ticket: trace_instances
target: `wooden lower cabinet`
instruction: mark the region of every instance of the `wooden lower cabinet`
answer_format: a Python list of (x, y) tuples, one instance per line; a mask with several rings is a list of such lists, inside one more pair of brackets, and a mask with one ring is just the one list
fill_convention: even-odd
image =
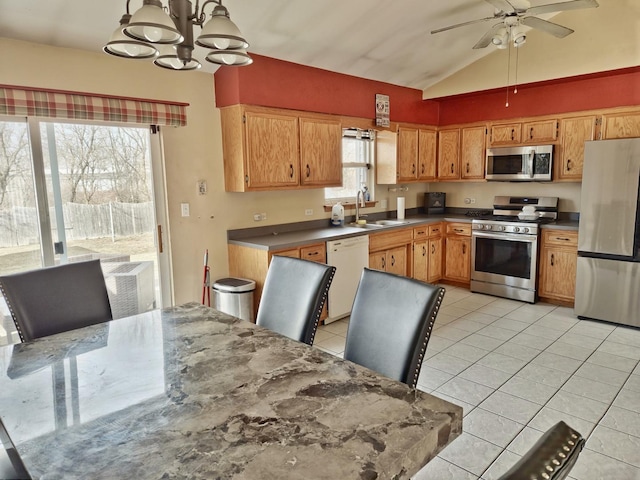
[(434, 283), (442, 278), (442, 250), (441, 223), (414, 228), (413, 259), (413, 278), (430, 283)]
[(409, 260), (412, 242), (413, 233), (411, 228), (406, 228), (384, 233), (379, 233), (370, 235), (369, 253), (369, 268), (373, 269), (380, 270), (405, 276), (411, 276), (412, 265)]
[[(230, 276), (250, 279), (256, 281), (256, 289), (254, 293), (254, 310), (257, 311), (264, 286), (264, 283), (272, 257), (276, 255), (297, 258), (301, 258), (314, 261), (321, 263), (326, 263), (326, 245), (323, 241), (322, 243), (316, 243), (279, 251), (270, 251), (232, 244), (228, 244), (229, 262), (229, 272)], [(327, 306), (326, 303), (320, 319), (327, 318)]]
[(542, 233), (541, 248), (539, 263), (539, 296), (545, 298), (573, 305), (575, 297), (577, 254), (577, 231), (549, 230), (544, 229)]
[(429, 239), (428, 245), (429, 265), (427, 282), (432, 283), (439, 281), (442, 277), (443, 249), (443, 241), (441, 237)]
[(471, 251), (471, 224), (447, 222), (446, 226), (444, 278), (449, 281), (466, 284), (470, 283)]

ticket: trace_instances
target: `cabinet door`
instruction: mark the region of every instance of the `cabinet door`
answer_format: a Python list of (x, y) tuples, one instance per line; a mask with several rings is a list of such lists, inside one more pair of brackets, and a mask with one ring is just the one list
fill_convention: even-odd
[(492, 146), (503, 145), (512, 145), (521, 143), (521, 123), (513, 123), (515, 124), (493, 125), (491, 128), (490, 143)]
[(429, 242), (426, 240), (422, 241), (416, 241), (413, 245), (413, 278), (426, 282), (428, 281), (429, 273), (428, 269), (429, 255)]
[(311, 245), (300, 248), (300, 258), (303, 259), (313, 261), (320, 263), (326, 263), (326, 243), (318, 243), (320, 244)]
[(371, 253), (369, 256), (369, 268), (376, 270), (386, 271), (386, 252), (382, 251), (382, 252)]
[(630, 112), (632, 113), (608, 114), (603, 115), (602, 124), (602, 139), (607, 139), (630, 138), (640, 137), (640, 112)]
[(558, 166), (557, 171), (559, 180), (581, 180), (584, 160), (584, 143), (594, 139), (595, 122), (596, 118), (593, 114), (592, 116), (568, 118), (562, 120), (561, 129), (561, 141), (559, 147)]
[(405, 276), (407, 275), (407, 246), (401, 246), (403, 247), (398, 247), (388, 250), (386, 256), (386, 271), (392, 273)]
[(419, 168), (418, 175), (418, 179), (422, 181), (431, 181), (436, 179), (437, 173), (437, 134), (435, 130), (424, 130), (420, 129), (418, 137), (418, 162)]
[(523, 133), (525, 142), (529, 143), (552, 142), (556, 141), (558, 133), (558, 121), (555, 119), (541, 121), (527, 122), (523, 123)]
[(403, 127), (399, 127), (398, 132), (397, 161), (398, 177), (398, 181), (409, 181), (416, 180), (418, 173), (418, 129)]
[(442, 243), (443, 241), (441, 237), (433, 238), (428, 240), (428, 276), (427, 281), (431, 283), (436, 282), (442, 278)]
[(460, 160), (459, 155), (459, 139), (460, 133), (457, 128), (452, 130), (443, 130), (438, 132), (438, 179), (456, 179), (460, 178), (459, 165)]
[(449, 280), (467, 283), (470, 281), (470, 245), (471, 239), (467, 237), (446, 237), (445, 260), (445, 278)]
[(342, 142), (342, 129), (340, 120), (304, 118), (299, 118), (300, 136), (300, 167), (301, 185), (328, 186), (340, 186), (342, 182), (342, 152), (341, 148)]
[(486, 130), (485, 126), (463, 128), (461, 131), (461, 179), (483, 179), (485, 175), (485, 152)]
[(251, 188), (290, 186), (299, 185), (299, 170), (298, 119), (294, 116), (279, 115), (270, 113), (245, 112), (247, 149), (246, 162), (247, 186)]
[(570, 302), (574, 302), (575, 292), (576, 269), (577, 259), (577, 251), (572, 248), (546, 247), (542, 249), (541, 257), (540, 288), (539, 295), (543, 297), (553, 298)]

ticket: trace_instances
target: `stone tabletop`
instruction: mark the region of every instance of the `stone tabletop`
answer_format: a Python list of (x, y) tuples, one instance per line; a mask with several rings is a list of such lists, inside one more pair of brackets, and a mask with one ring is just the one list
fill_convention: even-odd
[(463, 408), (379, 375), (371, 371), (220, 312), (192, 303), (47, 337), (25, 344), (0, 347), (0, 416), (32, 476), (43, 479), (183, 478), (202, 479), (408, 479), (461, 432)]

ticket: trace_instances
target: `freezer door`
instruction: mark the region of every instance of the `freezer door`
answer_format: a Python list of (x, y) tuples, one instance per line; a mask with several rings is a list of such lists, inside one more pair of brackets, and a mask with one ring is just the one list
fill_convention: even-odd
[(586, 142), (581, 197), (578, 251), (633, 257), (636, 253), (634, 249), (640, 176), (640, 139), (613, 140)]
[(586, 257), (577, 257), (577, 278), (575, 304), (574, 311), (578, 316), (640, 327), (640, 263), (619, 261)]

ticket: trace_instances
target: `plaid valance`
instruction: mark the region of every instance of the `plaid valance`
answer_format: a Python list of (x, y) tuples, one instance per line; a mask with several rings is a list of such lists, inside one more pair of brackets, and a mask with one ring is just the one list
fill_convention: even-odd
[(153, 125), (180, 126), (186, 125), (186, 109), (187, 103), (181, 103), (144, 99), (140, 99), (55, 90), (46, 90), (27, 87), (0, 85), (0, 115), (49, 117), (62, 119), (93, 120), (99, 121)]

